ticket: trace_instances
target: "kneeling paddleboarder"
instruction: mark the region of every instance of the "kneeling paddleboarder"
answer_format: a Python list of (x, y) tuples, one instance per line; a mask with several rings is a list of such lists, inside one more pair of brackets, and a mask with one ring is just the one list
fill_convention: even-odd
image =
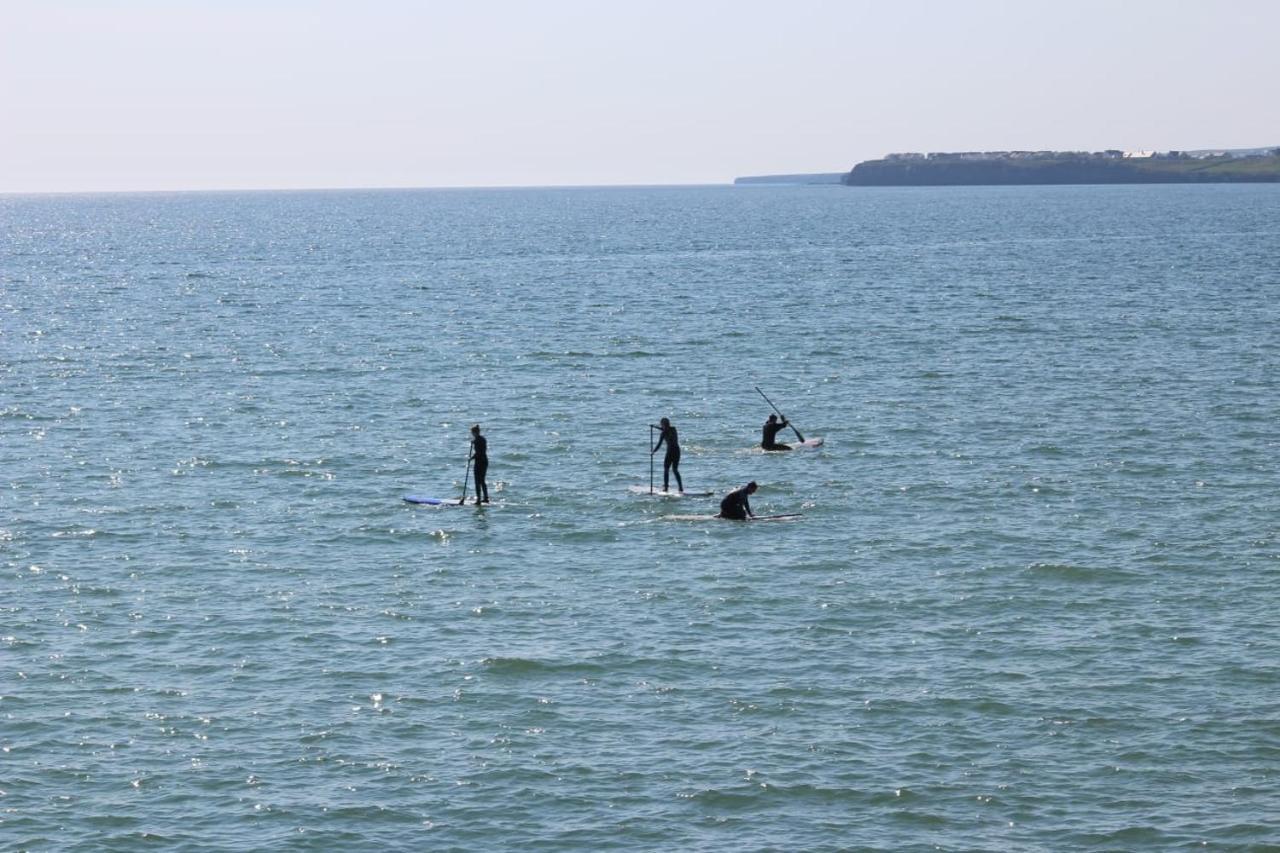
[(754, 515), (749, 504), (749, 496), (757, 491), (758, 487), (755, 481), (751, 481), (745, 486), (731, 492), (722, 499), (720, 506), (719, 518), (733, 520), (746, 520)]
[(778, 432), (790, 425), (784, 417), (780, 422), (776, 414), (770, 414), (763, 426), (761, 447), (766, 451), (782, 451), (791, 450), (791, 446), (777, 442), (776, 437)]

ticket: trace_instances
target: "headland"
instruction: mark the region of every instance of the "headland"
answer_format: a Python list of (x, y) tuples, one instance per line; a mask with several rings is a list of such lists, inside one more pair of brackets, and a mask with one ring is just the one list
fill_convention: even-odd
[(1002, 151), (942, 153), (895, 153), (882, 159), (860, 162), (840, 180), (847, 186), (907, 186), (1190, 183), (1280, 182), (1280, 147), (1273, 148), (1158, 152), (1109, 150), (1097, 152), (1051, 151)]

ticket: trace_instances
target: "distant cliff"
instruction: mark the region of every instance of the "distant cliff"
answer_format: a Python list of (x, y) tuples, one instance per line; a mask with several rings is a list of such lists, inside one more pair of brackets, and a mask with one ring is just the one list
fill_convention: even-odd
[(1246, 152), (1121, 152), (975, 152), (932, 154), (892, 154), (883, 159), (859, 163), (841, 179), (848, 186), (991, 185), (1280, 182), (1280, 148), (1272, 149), (1252, 149)]

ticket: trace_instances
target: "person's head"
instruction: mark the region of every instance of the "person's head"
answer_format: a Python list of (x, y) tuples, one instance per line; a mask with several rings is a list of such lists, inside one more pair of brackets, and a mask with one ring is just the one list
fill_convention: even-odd
[(775, 414), (770, 414), (768, 417), (768, 421), (772, 423), (773, 422), (777, 422), (777, 415)]
[(470, 429), (471, 434), (474, 436), (478, 436), (480, 433), (480, 424), (474, 424)]
[(664, 417), (660, 419), (660, 425), (665, 428), (670, 426), (670, 422), (668, 418)]
[(747, 484), (746, 489), (748, 494), (754, 494), (758, 489), (758, 484), (754, 481), (752, 481)]

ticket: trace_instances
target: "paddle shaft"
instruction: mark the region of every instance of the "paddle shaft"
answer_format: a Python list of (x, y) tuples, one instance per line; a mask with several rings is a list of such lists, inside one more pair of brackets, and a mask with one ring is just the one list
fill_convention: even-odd
[(654, 451), (652, 450), (653, 444), (653, 434), (654, 426), (649, 424), (650, 434), (649, 442), (646, 448), (650, 449), (649, 457), (650, 461), (650, 480), (649, 489), (651, 495), (654, 491)]
[[(755, 389), (766, 401), (773, 409), (776, 414), (783, 418), (783, 420), (787, 420), (786, 416), (782, 414), (767, 396), (757, 385)], [(788, 424), (795, 434), (800, 442), (804, 442), (805, 440), (803, 436), (797, 428), (788, 421)]]
[(462, 496), (459, 501), (459, 505), (464, 504), (467, 492), (471, 464), (474, 457), (474, 441), (471, 441), (469, 445), (468, 457), (467, 461), (466, 470), (464, 474), (464, 486), (462, 492)]

